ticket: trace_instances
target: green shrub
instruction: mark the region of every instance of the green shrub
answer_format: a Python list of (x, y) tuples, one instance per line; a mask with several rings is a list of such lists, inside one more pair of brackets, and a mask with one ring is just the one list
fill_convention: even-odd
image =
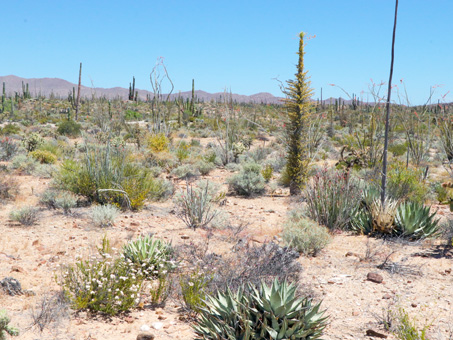
[(305, 255), (315, 255), (325, 247), (330, 241), (330, 235), (326, 227), (320, 225), (316, 222), (297, 213), (294, 213), (285, 224), (283, 228), (283, 239), (286, 245), (297, 250)]
[(181, 192), (175, 199), (175, 203), (177, 207), (177, 216), (190, 228), (195, 229), (199, 227), (202, 228), (207, 227), (218, 214), (219, 212), (213, 208), (213, 194), (210, 192), (208, 183), (199, 187), (194, 187), (188, 184), (185, 192)]
[(209, 163), (203, 160), (196, 162), (195, 167), (197, 168), (201, 175), (205, 176), (209, 174), (215, 167), (216, 166), (212, 163)]
[(347, 173), (336, 170), (330, 170), (324, 168), (315, 174), (307, 186), (305, 193), (307, 201), (307, 208), (308, 216), (320, 224), (325, 226), (332, 230), (342, 229), (347, 226), (351, 217), (351, 212), (358, 206), (361, 199), (361, 190), (356, 180)]
[(266, 183), (268, 183), (272, 177), (273, 173), (273, 169), (271, 165), (267, 164), (261, 172), (262, 175)]
[(9, 167), (20, 172), (28, 175), (32, 174), (39, 164), (35, 159), (24, 154), (18, 154), (17, 156), (13, 157), (10, 163)]
[(153, 190), (156, 186), (152, 173), (146, 168), (129, 160), (127, 150), (123, 148), (111, 148), (108, 144), (107, 147), (102, 147), (95, 149), (86, 151), (85, 158), (80, 162), (76, 162), (72, 160), (66, 160), (62, 165), (59, 172), (55, 177), (56, 183), (61, 189), (68, 190), (87, 197), (91, 200), (104, 204), (109, 203), (117, 205), (124, 208), (128, 207), (134, 210), (140, 209), (144, 204), (145, 200), (153, 194)]
[(131, 110), (126, 110), (125, 115), (125, 120), (141, 120), (143, 116), (139, 112)]
[(387, 195), (394, 200), (406, 200), (419, 203), (424, 203), (429, 190), (423, 180), (423, 170), (411, 168), (412, 167), (407, 168), (403, 162), (394, 162), (389, 169), (387, 179)]
[(398, 157), (404, 155), (407, 151), (407, 145), (406, 143), (402, 143), (400, 144), (396, 144), (390, 145), (387, 150), (393, 154), (393, 156)]
[(105, 205), (97, 205), (92, 207), (90, 216), (92, 221), (95, 226), (100, 227), (108, 227), (112, 225), (118, 216), (120, 212), (116, 206), (109, 204)]
[(33, 158), (38, 161), (42, 164), (54, 164), (57, 160), (57, 156), (48, 151), (40, 150), (36, 150), (29, 153), (29, 155)]
[(148, 146), (151, 151), (156, 152), (168, 151), (168, 149), (170, 144), (170, 140), (166, 137), (164, 133), (158, 133), (160, 134), (155, 134), (150, 136), (148, 139)]
[(217, 296), (208, 296), (206, 300), (206, 306), (200, 309), (200, 316), (195, 322), (194, 328), (195, 332), (200, 338), (208, 340), (227, 339), (319, 339), (322, 335), (323, 331), (326, 326), (327, 317), (323, 316), (325, 312), (320, 310), (320, 304), (314, 305), (310, 298), (301, 298), (296, 296), (296, 286), (287, 282), (279, 283), (276, 279), (269, 288), (263, 281), (258, 288), (249, 285), (247, 291), (240, 289), (235, 294), (228, 289), (226, 292), (218, 292)]
[(416, 321), (411, 318), (407, 312), (401, 306), (397, 311), (391, 310), (389, 313), (389, 320), (386, 320), (385, 327), (395, 335), (397, 339), (404, 340), (426, 340), (428, 339), (426, 335), (429, 325), (426, 325), (422, 328), (417, 327)]
[(19, 332), (17, 328), (10, 326), (9, 325), (10, 319), (7, 314), (6, 310), (2, 309), (0, 311), (0, 340), (6, 340), (8, 334), (11, 336), (18, 336)]
[(21, 209), (11, 211), (10, 215), (9, 216), (11, 220), (21, 223), (21, 224), (26, 226), (30, 226), (34, 224), (38, 221), (38, 215), (39, 211), (37, 208), (30, 206), (26, 206), (22, 208), (19, 208)]
[(79, 310), (88, 310), (93, 313), (101, 312), (110, 315), (116, 315), (122, 312), (127, 311), (139, 303), (140, 299), (140, 292), (143, 281), (143, 276), (141, 270), (137, 270), (134, 266), (121, 258), (111, 254), (112, 252), (108, 240), (104, 237), (102, 248), (99, 248), (99, 256), (92, 256), (88, 259), (82, 259), (72, 265), (64, 266), (58, 281), (74, 309)]
[(190, 178), (196, 177), (200, 174), (198, 169), (193, 166), (194, 165), (187, 164), (183, 164), (172, 170), (171, 173), (174, 176), (180, 179), (186, 179), (186, 180)]
[(78, 123), (72, 120), (65, 120), (58, 124), (57, 133), (61, 135), (73, 137), (76, 137), (80, 135), (81, 129), (81, 125)]
[(179, 162), (181, 162), (189, 157), (190, 153), (190, 145), (188, 145), (185, 141), (181, 141), (177, 149), (176, 150), (176, 155), (178, 159)]
[(21, 130), (19, 126), (15, 124), (9, 123), (2, 128), (0, 128), (0, 135), (13, 135), (18, 134)]
[(123, 248), (123, 254), (126, 261), (130, 261), (137, 269), (141, 269), (142, 273), (146, 279), (153, 279), (167, 275), (169, 271), (173, 270), (176, 266), (174, 261), (172, 260), (173, 252), (171, 244), (154, 237), (146, 235), (138, 237), (136, 240), (128, 242)]
[(187, 273), (180, 276), (179, 280), (181, 291), (182, 298), (187, 309), (196, 313), (199, 313), (201, 309), (206, 306), (205, 301), (207, 297), (207, 288), (209, 284), (212, 280), (213, 275), (209, 275), (198, 269), (193, 272)]
[(231, 190), (233, 190), (236, 194), (246, 196), (250, 196), (254, 194), (260, 194), (264, 192), (265, 187), (264, 183), (264, 179), (260, 172), (261, 168), (259, 164), (253, 163), (247, 163), (243, 165), (241, 171), (237, 174), (233, 176), (228, 179), (228, 183)]

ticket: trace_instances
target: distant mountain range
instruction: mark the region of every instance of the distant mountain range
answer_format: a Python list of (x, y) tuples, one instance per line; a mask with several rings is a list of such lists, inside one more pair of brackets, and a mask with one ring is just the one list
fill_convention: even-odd
[[(28, 84), (31, 95), (36, 96), (40, 95), (48, 97), (52, 94), (57, 97), (66, 98), (73, 90), (74, 87), (77, 92), (77, 84), (72, 83), (62, 79), (56, 78), (23, 78), (12, 75), (0, 76), (0, 86), (4, 82), (6, 86), (6, 93), (13, 96), (15, 92), (22, 93), (22, 84)], [(91, 98), (93, 94), (96, 97), (105, 97), (110, 99), (119, 98), (124, 99), (128, 99), (129, 89), (118, 87), (108, 88), (88, 87), (81, 85), (81, 96)], [(281, 103), (282, 98), (276, 97), (269, 93), (263, 92), (248, 96), (246, 95), (232, 94), (233, 101), (244, 103), (255, 103), (276, 104)], [(198, 90), (194, 92), (198, 99), (202, 101), (208, 102), (212, 100), (217, 101), (222, 101), (225, 97), (225, 93), (208, 93), (204, 91)], [(179, 97), (186, 99), (191, 97), (191, 91), (174, 93), (170, 97), (172, 100)], [(148, 95), (152, 98), (154, 94), (150, 91), (137, 89), (139, 98), (145, 100)]]

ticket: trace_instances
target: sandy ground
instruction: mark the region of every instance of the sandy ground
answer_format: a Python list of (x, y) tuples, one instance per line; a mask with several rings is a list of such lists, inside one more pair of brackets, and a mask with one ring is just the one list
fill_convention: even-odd
[[(194, 339), (191, 325), (178, 314), (179, 301), (169, 300), (165, 307), (153, 309), (147, 306), (140, 310), (134, 310), (126, 316), (110, 318), (91, 317), (84, 313), (72, 313), (70, 318), (63, 318), (61, 322), (40, 332), (36, 327), (30, 329), (33, 311), (44, 295), (60, 290), (54, 278), (63, 263), (73, 263), (76, 256), (90, 254), (106, 233), (117, 247), (142, 233), (153, 233), (177, 245), (189, 241), (206, 242), (206, 230), (190, 230), (172, 213), (173, 205), (172, 200), (162, 203), (150, 203), (143, 211), (136, 213), (123, 213), (112, 227), (101, 229), (92, 226), (88, 216), (88, 208), (77, 208), (71, 216), (66, 216), (59, 212), (42, 209), (39, 222), (31, 227), (25, 227), (15, 224), (7, 218), (13, 207), (38, 204), (38, 196), (49, 185), (49, 180), (28, 176), (15, 176), (20, 183), (20, 193), (14, 202), (8, 202), (0, 207), (0, 278), (13, 277), (20, 281), (23, 289), (33, 293), (16, 296), (10, 296), (0, 292), (0, 307), (7, 309), (12, 320), (11, 324), (18, 326), (21, 331), (20, 339), (106, 339), (117, 340), (136, 339), (143, 325), (149, 326), (156, 339)], [(453, 251), (442, 255), (436, 253), (438, 241), (410, 245), (345, 234), (336, 234), (329, 245), (315, 258), (300, 257), (303, 268), (300, 283), (313, 291), (316, 298), (323, 300), (322, 305), (331, 317), (323, 339), (365, 339), (367, 329), (373, 329), (385, 333), (377, 321), (390, 306), (401, 306), (422, 325), (430, 324), (430, 339), (452, 339), (450, 332), (453, 327)], [(258, 243), (271, 240), (280, 233), (287, 214), (294, 202), (288, 197), (286, 191), (274, 197), (265, 196), (249, 199), (228, 196), (226, 204), (222, 208), (230, 217), (248, 224), (243, 234)], [(211, 237), (209, 247), (211, 251), (230, 251), (232, 246), (218, 237)], [(217, 169), (207, 178), (222, 185), (229, 174), (226, 170)], [(376, 272), (383, 276), (383, 283), (375, 283), (367, 280), (368, 272)], [(386, 260), (398, 273), (376, 268)], [(441, 215), (446, 216), (451, 215), (446, 207), (440, 207)], [(156, 322), (161, 323), (162, 328), (155, 330)]]

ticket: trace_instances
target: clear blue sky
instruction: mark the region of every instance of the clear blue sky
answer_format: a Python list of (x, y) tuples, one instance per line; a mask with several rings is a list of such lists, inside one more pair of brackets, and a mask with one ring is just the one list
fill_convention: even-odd
[[(257, 1), (253, 0), (165, 1), (83, 1), (12, 0), (2, 2), (0, 26), (1, 32), (0, 75), (12, 74), (26, 78), (43, 77), (58, 77), (77, 83), (79, 62), (83, 63), (83, 85), (101, 87), (128, 86), (132, 76), (136, 76), (136, 88), (151, 90), (149, 75), (158, 57), (164, 57), (168, 71), (175, 85), (175, 91), (189, 91), (194, 77), (197, 89), (213, 92), (221, 92), (226, 88), (234, 92), (247, 95), (265, 91), (281, 97), (276, 77), (283, 81), (293, 77), (297, 60), (298, 34), (300, 30), (317, 37), (307, 42), (305, 61), (315, 92), (314, 98), (318, 97), (322, 86), (324, 98), (344, 96), (339, 88), (327, 85), (333, 83), (352, 93), (366, 95), (371, 78), (377, 83), (388, 80), (394, 0), (319, 0)], [(400, 0), (397, 32), (394, 81), (404, 79), (411, 102), (417, 104), (422, 103), (428, 98), (430, 86), (441, 85), (433, 97), (435, 101), (450, 90), (444, 100), (453, 102), (453, 19), (453, 0)]]

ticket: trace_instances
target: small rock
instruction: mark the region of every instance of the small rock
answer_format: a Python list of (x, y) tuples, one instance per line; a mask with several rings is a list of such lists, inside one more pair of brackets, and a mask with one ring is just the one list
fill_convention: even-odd
[(181, 235), (181, 239), (185, 240), (189, 239), (189, 236), (187, 235)]
[(125, 321), (128, 323), (133, 323), (134, 322), (134, 318), (129, 316), (125, 318)]
[(417, 306), (417, 304), (415, 303), (411, 303), (411, 306), (414, 308), (418, 307)]
[(154, 329), (158, 330), (162, 328), (163, 327), (163, 323), (161, 322), (155, 322), (151, 325)]
[(152, 340), (156, 337), (154, 335), (148, 332), (144, 332), (139, 334), (138, 335), (136, 339), (139, 340)]
[(393, 297), (391, 295), (387, 293), (388, 294), (383, 294), (385, 295), (381, 298), (384, 299), (390, 299)]
[(39, 240), (36, 240), (32, 242), (32, 246), (37, 246), (39, 244)]
[(165, 316), (159, 315), (158, 318), (158, 320), (164, 320), (167, 318)]
[(379, 284), (383, 282), (383, 276), (377, 273), (371, 272), (367, 274), (367, 280), (374, 282)]
[(352, 314), (354, 316), (358, 316), (360, 313), (357, 311), (353, 311)]
[(131, 222), (130, 225), (133, 226), (140, 226), (140, 223), (138, 222)]
[(140, 331), (145, 332), (146, 332), (150, 331), (150, 327), (147, 325), (143, 325), (140, 327)]
[(382, 338), (387, 338), (388, 336), (384, 334), (377, 332), (371, 329), (369, 329), (366, 331), (366, 335), (368, 336)]

